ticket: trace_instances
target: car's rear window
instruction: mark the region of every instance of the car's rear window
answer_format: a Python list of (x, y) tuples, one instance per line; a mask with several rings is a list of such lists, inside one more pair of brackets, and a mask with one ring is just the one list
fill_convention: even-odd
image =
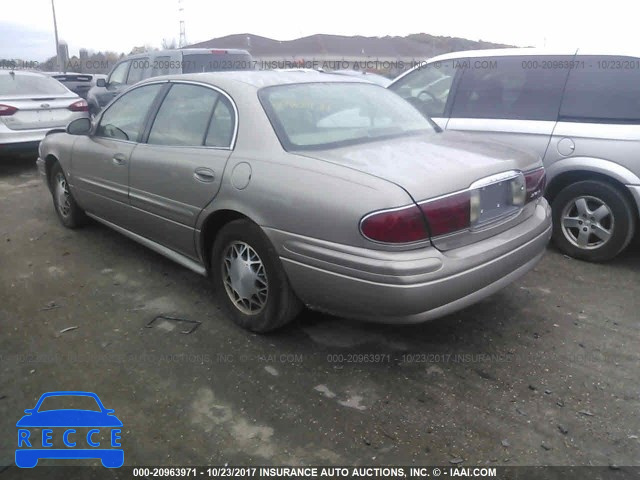
[(561, 121), (628, 123), (636, 124), (640, 123), (640, 59), (635, 57), (611, 56), (590, 56), (585, 55), (577, 57), (575, 64), (579, 66), (570, 71), (560, 112)]
[(68, 93), (68, 89), (55, 79), (44, 76), (34, 75), (27, 75), (16, 72), (13, 74), (8, 74), (0, 75), (0, 96), (13, 95), (51, 95)]
[(197, 54), (185, 54), (183, 58), (183, 73), (190, 73), (241, 70), (253, 70), (253, 64), (252, 57), (247, 53), (221, 53)]
[(259, 93), (260, 100), (284, 148), (288, 150), (305, 150), (337, 147), (349, 144), (373, 141), (388, 137), (395, 137), (435, 131), (430, 122), (411, 105), (393, 92), (374, 84), (356, 83), (327, 82), (321, 83), (291, 84), (264, 88)]

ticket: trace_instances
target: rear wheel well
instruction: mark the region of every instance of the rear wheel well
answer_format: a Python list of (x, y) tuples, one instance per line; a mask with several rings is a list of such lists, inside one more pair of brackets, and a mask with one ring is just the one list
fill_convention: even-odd
[(638, 208), (635, 199), (629, 190), (624, 184), (613, 178), (603, 174), (595, 172), (583, 170), (576, 170), (563, 173), (555, 177), (546, 189), (545, 196), (551, 204), (561, 190), (573, 183), (586, 180), (602, 181), (614, 187), (624, 195), (628, 199), (632, 206), (635, 216), (638, 217)]
[(211, 250), (213, 243), (220, 229), (230, 222), (241, 219), (249, 219), (245, 215), (233, 210), (221, 210), (213, 213), (206, 219), (201, 230), (201, 243), (202, 255), (206, 269), (210, 275)]

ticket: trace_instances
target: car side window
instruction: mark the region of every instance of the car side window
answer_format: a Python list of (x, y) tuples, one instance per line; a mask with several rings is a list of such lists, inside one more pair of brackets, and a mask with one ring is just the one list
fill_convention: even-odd
[(144, 74), (149, 65), (149, 60), (148, 56), (143, 58), (139, 58), (131, 60), (131, 66), (128, 73), (127, 84), (132, 85), (140, 81), (144, 78)]
[(411, 103), (424, 114), (433, 117), (444, 117), (445, 109), (452, 85), (455, 77), (456, 69), (453, 61), (444, 61), (442, 62), (436, 62), (421, 66), (397, 81), (389, 87), (393, 91)]
[(220, 95), (213, 114), (205, 142), (205, 146), (220, 147), (225, 148), (231, 146), (235, 125), (235, 117), (233, 109), (228, 99)]
[(149, 110), (158, 93), (162, 88), (164, 84), (153, 84), (134, 89), (124, 94), (113, 103), (104, 113), (96, 130), (96, 136), (132, 141), (138, 141), (140, 133), (144, 127), (145, 120)]
[(216, 91), (202, 86), (183, 84), (174, 84), (163, 101), (152, 126), (147, 143), (160, 145), (183, 146), (202, 146), (213, 110), (219, 95)]
[(640, 123), (640, 58), (617, 56), (585, 56), (576, 57), (576, 66), (570, 72), (560, 112), (560, 119), (567, 121), (630, 123)]
[(111, 74), (109, 78), (109, 84), (125, 84), (129, 67), (130, 65), (130, 61), (126, 61), (119, 64), (115, 67)]
[(520, 56), (516, 57), (493, 57), (478, 59), (469, 59), (459, 84), (452, 109), (451, 117), (456, 118), (519, 119), (528, 120), (557, 120), (563, 89), (573, 56), (553, 56), (547, 57)]

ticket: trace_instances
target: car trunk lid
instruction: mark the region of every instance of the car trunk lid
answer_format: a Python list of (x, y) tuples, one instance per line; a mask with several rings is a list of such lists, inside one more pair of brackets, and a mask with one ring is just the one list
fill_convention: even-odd
[(7, 96), (0, 97), (0, 104), (10, 106), (18, 109), (12, 115), (6, 116), (0, 116), (0, 120), (10, 129), (15, 130), (40, 129), (59, 127), (64, 126), (73, 113), (68, 108), (73, 104), (81, 99), (69, 91), (69, 95), (58, 96), (36, 95), (38, 96), (20, 95)]
[[(522, 207), (509, 204), (514, 182), (525, 182), (522, 173), (542, 166), (538, 157), (502, 144), (485, 142), (459, 132), (446, 132), (439, 134), (413, 136), (326, 150), (300, 153), (307, 156), (341, 165), (391, 181), (406, 190), (423, 212), (431, 235), (432, 243), (443, 251), (468, 244), (495, 234), (526, 218), (527, 212)], [(471, 211), (464, 205), (472, 200), (479, 206), (474, 226), (449, 234), (446, 227), (456, 223)]]

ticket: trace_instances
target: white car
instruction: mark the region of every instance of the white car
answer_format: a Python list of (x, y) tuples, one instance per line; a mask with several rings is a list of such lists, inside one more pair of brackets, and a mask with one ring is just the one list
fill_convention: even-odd
[(24, 151), (35, 151), (39, 143), (50, 129), (65, 128), (68, 123), (75, 119), (88, 116), (88, 103), (56, 80), (40, 73), (25, 71), (0, 71), (0, 154)]

